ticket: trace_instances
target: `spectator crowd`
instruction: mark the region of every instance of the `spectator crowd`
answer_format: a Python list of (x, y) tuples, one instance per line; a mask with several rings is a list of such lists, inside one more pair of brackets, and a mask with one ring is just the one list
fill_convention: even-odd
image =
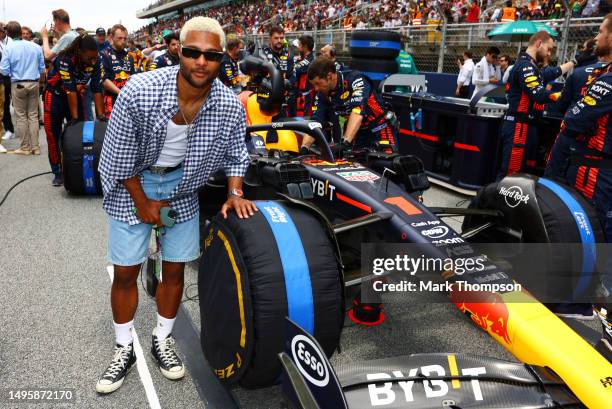
[[(343, 0), (336, 1), (302, 0), (240, 0), (216, 7), (194, 11), (158, 21), (141, 28), (134, 33), (134, 37), (140, 40), (156, 37), (165, 30), (178, 30), (187, 19), (199, 15), (204, 15), (217, 19), (227, 31), (238, 33), (261, 34), (267, 32), (270, 26), (282, 25), (286, 32), (336, 28), (357, 29), (377, 27), (393, 27), (437, 23), (441, 22), (440, 10), (449, 22), (456, 23), (504, 22), (509, 20), (508, 16), (512, 14), (512, 19), (540, 20), (565, 18), (566, 10), (561, 0), (523, 0), (507, 1), (485, 0)], [(571, 0), (568, 7), (572, 17), (587, 17), (602, 16), (609, 12), (610, 6), (606, 0)], [(153, 7), (169, 1), (154, 2)]]

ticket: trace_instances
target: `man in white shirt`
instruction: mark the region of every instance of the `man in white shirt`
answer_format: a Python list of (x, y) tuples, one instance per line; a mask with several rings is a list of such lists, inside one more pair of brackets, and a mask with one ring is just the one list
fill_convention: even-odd
[(491, 17), (490, 22), (495, 22), (499, 21), (501, 14), (501, 9), (500, 7), (496, 7)]
[(474, 63), (472, 59), (472, 54), (470, 50), (463, 52), (463, 63), (459, 58), (458, 62), (460, 70), (457, 80), (457, 87), (455, 91), (455, 96), (462, 98), (468, 98), (468, 88), (471, 82), (473, 72), (474, 68)]
[(500, 51), (497, 47), (493, 46), (487, 50), (485, 56), (475, 65), (472, 78), (472, 82), (475, 86), (474, 95), (487, 85), (492, 84), (499, 84), (501, 80), (501, 73), (499, 68), (496, 64)]
[(328, 18), (331, 19), (334, 15), (336, 10), (332, 4), (329, 6), (326, 13)]

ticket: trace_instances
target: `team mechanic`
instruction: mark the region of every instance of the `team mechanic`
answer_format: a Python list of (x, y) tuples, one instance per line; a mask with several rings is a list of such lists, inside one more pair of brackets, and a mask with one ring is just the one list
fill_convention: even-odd
[(44, 126), (47, 137), (49, 160), (52, 171), (54, 175), (52, 182), (53, 186), (62, 186), (62, 176), (60, 166), (60, 139), (65, 119), (69, 124), (78, 120), (84, 120), (84, 95), (88, 82), (92, 92), (98, 119), (103, 119), (103, 111), (100, 64), (96, 39), (88, 35), (81, 35), (74, 40), (71, 45), (59, 53), (53, 62), (52, 67), (49, 71), (45, 90), (43, 95), (44, 107)]
[[(605, 16), (595, 40), (594, 54), (608, 65), (594, 69), (587, 82), (587, 88), (581, 99), (567, 111), (562, 123), (560, 132), (553, 147), (545, 175), (551, 177), (563, 177), (589, 200), (595, 207), (600, 221), (604, 227), (608, 244), (612, 242), (612, 121), (610, 117), (612, 110), (612, 13)], [(612, 350), (612, 315), (610, 311), (612, 303), (608, 302), (605, 309), (598, 307), (604, 328), (604, 340)], [(612, 296), (612, 259), (608, 261), (601, 274), (601, 283), (609, 300)]]
[(121, 90), (126, 84), (130, 76), (136, 74), (135, 63), (133, 58), (125, 47), (127, 39), (127, 30), (122, 24), (116, 24), (111, 29), (111, 45), (107, 47), (100, 53), (102, 64), (102, 85), (105, 91), (104, 100), (104, 114), (107, 121), (110, 117), (112, 108)]
[(289, 79), (293, 71), (293, 66), (294, 60), (287, 47), (284, 46), (285, 36), (285, 30), (280, 26), (272, 26), (269, 32), (269, 45), (262, 50), (265, 58), (275, 66), (281, 73), (284, 79)]
[(231, 89), (237, 94), (241, 92), (242, 88), (240, 82), (240, 73), (238, 63), (243, 52), (244, 48), (244, 43), (241, 39), (233, 38), (228, 40), (227, 43), (226, 52), (221, 63), (219, 77), (222, 83)]
[[(321, 123), (330, 121), (337, 126), (338, 116), (348, 117), (345, 128), (342, 141), (333, 147), (336, 156), (340, 156), (345, 149), (359, 149), (369, 147), (380, 141), (385, 141), (393, 148), (397, 134), (397, 120), (393, 112), (387, 109), (385, 103), (376, 93), (368, 79), (357, 71), (351, 71), (337, 72), (333, 61), (323, 56), (317, 58), (310, 66), (308, 70), (308, 78), (316, 93), (312, 119)], [(306, 153), (314, 141), (313, 137), (305, 136), (302, 145), (301, 152)]]
[(220, 211), (225, 218), (232, 208), (240, 218), (247, 218), (257, 210), (253, 203), (242, 198), (242, 178), (250, 161), (244, 139), (246, 128), (244, 109), (234, 94), (217, 79), (226, 36), (217, 20), (197, 16), (185, 23), (181, 32), (180, 65), (134, 76), (119, 94), (106, 134), (99, 166), (104, 192), (103, 206), (107, 213), (109, 226), (108, 257), (115, 269), (111, 292), (111, 302), (116, 339), (116, 347), (111, 363), (97, 383), (96, 390), (101, 393), (108, 393), (118, 389), (136, 359), (132, 342), (133, 322), (138, 300), (137, 279), (141, 265), (145, 259), (152, 226), (161, 226), (160, 208), (170, 206), (177, 212), (176, 225), (166, 229), (161, 239), (162, 279), (157, 289), (157, 325), (152, 334), (152, 353), (163, 375), (171, 380), (184, 377), (185, 367), (177, 354), (172, 329), (183, 292), (184, 264), (199, 257), (199, 215), (197, 191), (217, 169), (224, 168), (228, 179), (228, 198)]
[[(505, 86), (509, 106), (501, 128), (502, 148), (502, 164), (496, 180), (500, 180), (504, 177), (518, 172), (525, 167), (534, 168), (535, 163), (537, 144), (537, 130), (535, 123), (542, 115), (546, 103), (555, 102), (560, 95), (547, 90), (544, 85), (545, 81), (538, 67), (550, 54), (554, 44), (553, 38), (545, 31), (539, 31), (530, 38), (526, 52), (520, 54), (509, 75), (508, 81)], [(558, 76), (564, 74), (574, 66), (574, 62), (569, 62), (562, 65), (555, 70), (550, 70), (547, 76)]]
[(179, 53), (180, 43), (179, 39), (176, 34), (173, 32), (163, 37), (167, 47), (167, 51), (154, 59), (153, 63), (150, 64), (148, 68), (150, 70), (154, 70), (159, 68), (168, 67), (179, 65)]
[(568, 110), (563, 120), (560, 131), (551, 153), (545, 176), (552, 177), (563, 177), (595, 205), (600, 220), (605, 229), (608, 242), (612, 242), (612, 121), (610, 117), (612, 110), (612, 13), (605, 17), (599, 28), (594, 53), (607, 65), (594, 69), (587, 84), (586, 91), (580, 100)]
[(313, 93), (312, 88), (308, 80), (308, 69), (314, 58), (314, 40), (312, 36), (305, 35), (298, 38), (298, 48), (300, 55), (295, 63), (293, 73), (291, 80), (295, 91), (295, 104), (292, 99), (289, 105), (289, 116), (294, 116), (303, 117), (312, 115)]
[[(269, 33), (269, 45), (262, 50), (264, 58), (273, 64), (277, 70), (279, 70), (284, 80), (289, 80), (294, 70), (294, 58), (289, 51), (285, 40), (285, 30), (280, 26), (271, 26)], [(289, 116), (289, 107), (292, 105), (289, 94), (286, 94), (284, 100), (284, 105), (280, 113), (274, 118)]]

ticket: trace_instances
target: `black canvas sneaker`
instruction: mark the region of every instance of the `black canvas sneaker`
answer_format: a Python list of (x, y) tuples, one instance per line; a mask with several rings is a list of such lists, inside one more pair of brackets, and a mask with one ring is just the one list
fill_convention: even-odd
[(96, 391), (103, 394), (110, 393), (118, 389), (122, 384), (127, 374), (133, 366), (136, 361), (136, 358), (132, 342), (126, 346), (118, 344), (115, 347), (114, 355), (111, 363), (99, 380), (96, 385)]
[(153, 331), (151, 352), (158, 364), (160, 370), (164, 377), (173, 380), (181, 379), (185, 373), (185, 368), (176, 351), (176, 343), (171, 333), (163, 340), (158, 339), (156, 328)]

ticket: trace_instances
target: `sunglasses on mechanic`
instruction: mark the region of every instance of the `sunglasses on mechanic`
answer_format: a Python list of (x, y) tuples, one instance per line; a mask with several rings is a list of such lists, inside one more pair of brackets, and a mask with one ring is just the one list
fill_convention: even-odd
[(223, 59), (224, 53), (219, 51), (202, 51), (198, 49), (182, 46), (181, 47), (182, 55), (187, 58), (194, 59), (199, 59), (199, 57), (203, 55), (206, 61), (219, 62)]

